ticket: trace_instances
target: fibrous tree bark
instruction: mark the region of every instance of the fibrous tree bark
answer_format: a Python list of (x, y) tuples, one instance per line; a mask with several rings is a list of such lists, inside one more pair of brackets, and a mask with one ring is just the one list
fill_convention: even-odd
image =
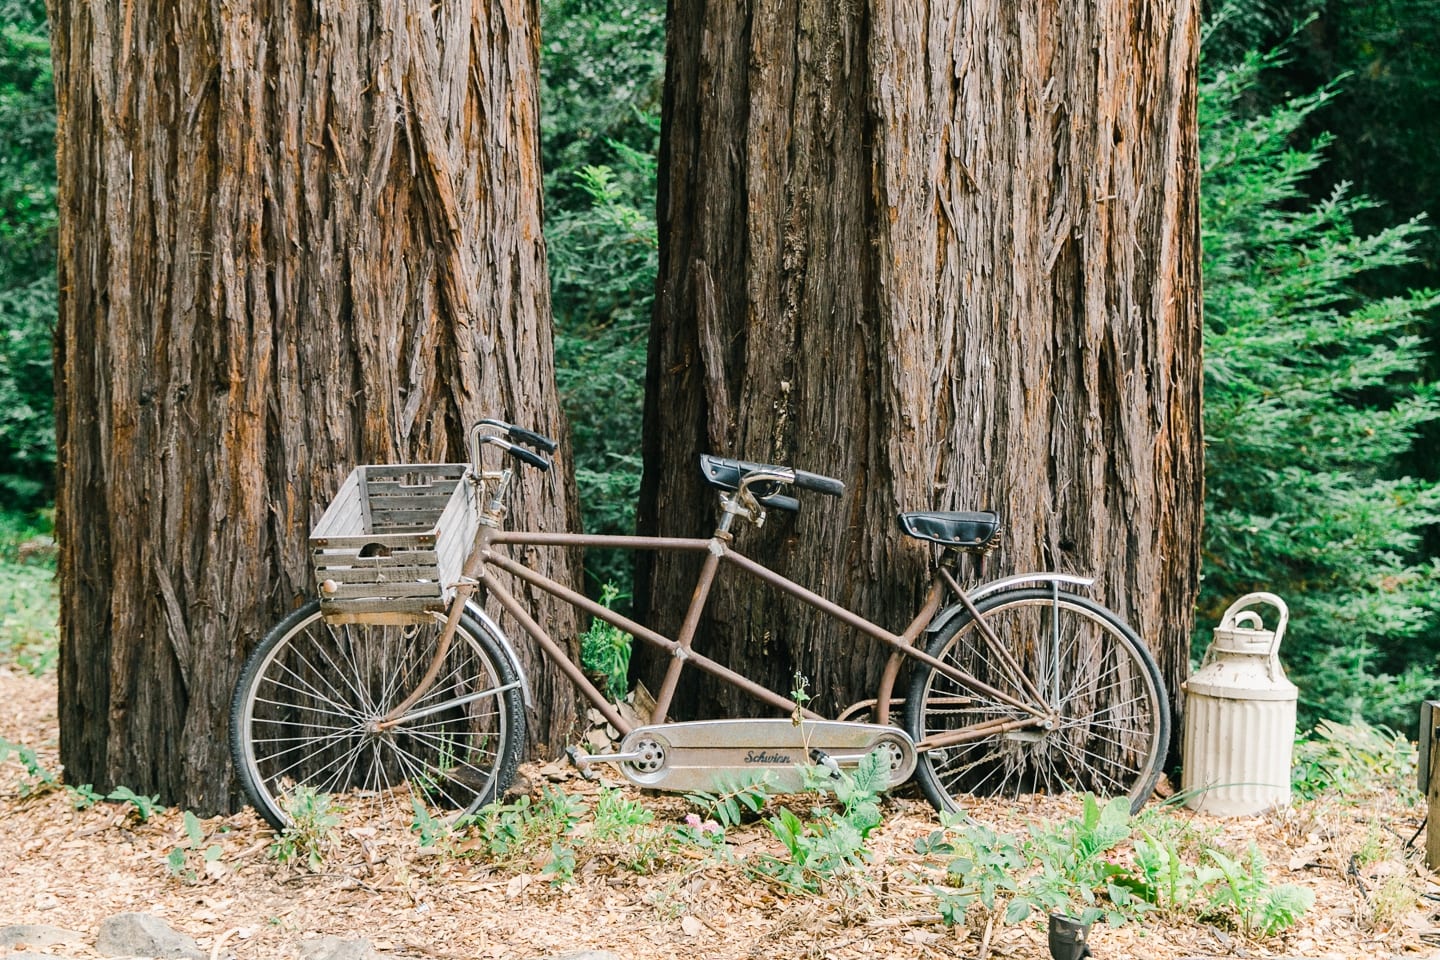
[[(61, 321), (57, 336), (61, 630), (60, 691), (61, 749), (68, 779), (104, 787), (118, 783), (202, 811), (234, 803), (224, 729), (230, 690), (243, 658), (268, 627), (314, 591), (306, 553), (307, 532), (352, 465), (362, 462), (440, 462), (464, 459), (463, 431), (488, 414), (558, 434), (539, 197), (536, 4), (528, 2), (314, 4), (300, 0), (51, 2), (59, 127)], [(554, 529), (568, 525), (568, 483), (527, 476), (514, 510), (527, 522)], [(531, 730), (564, 732), (577, 715), (567, 685), (530, 663), (537, 707)], [(571, 557), (548, 561), (564, 577)]]
[[(1196, 97), (1197, 13), (1192, 0), (1113, 0), (1077, 6), (1036, 1), (900, 4), (788, 2), (671, 5), (659, 207), (661, 266), (651, 353), (641, 528), (694, 536), (714, 523), (715, 497), (699, 476), (694, 455), (706, 451), (810, 469), (847, 481), (843, 501), (803, 495), (798, 516), (772, 513), (765, 529), (743, 532), (738, 546), (813, 589), (898, 631), (917, 608), (930, 551), (900, 536), (893, 517), (900, 510), (995, 508), (1003, 517), (1005, 542), (988, 573), (1054, 569), (1097, 576), (1094, 594), (1131, 622), (1157, 655), (1173, 694), (1185, 668), (1197, 577), (1202, 454)], [(795, 671), (809, 678), (819, 705), (832, 709), (865, 695), (878, 675), (882, 653), (804, 609), (734, 578), (720, 581), (697, 643), (785, 692)], [(675, 627), (694, 567), (662, 558), (641, 567), (638, 590), (659, 627)], [(693, 685), (676, 702), (696, 714), (751, 706), (714, 686)]]

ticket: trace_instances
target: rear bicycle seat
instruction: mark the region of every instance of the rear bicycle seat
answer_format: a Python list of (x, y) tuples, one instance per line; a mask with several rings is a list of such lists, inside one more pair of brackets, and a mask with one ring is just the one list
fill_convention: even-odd
[(903, 532), (908, 536), (954, 548), (979, 551), (993, 548), (999, 542), (999, 515), (990, 511), (926, 511), (899, 514), (897, 518)]

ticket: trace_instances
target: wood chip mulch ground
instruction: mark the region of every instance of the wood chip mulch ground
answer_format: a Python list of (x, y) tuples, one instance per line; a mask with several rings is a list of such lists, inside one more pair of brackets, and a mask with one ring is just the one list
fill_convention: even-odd
[[(319, 872), (279, 863), (268, 853), (275, 836), (250, 811), (202, 822), (206, 843), (222, 847), (208, 870), (197, 853), (177, 876), (166, 859), (188, 843), (181, 810), (165, 810), (140, 823), (129, 806), (103, 803), (77, 811), (64, 790), (33, 791), (34, 780), (13, 756), (0, 765), (0, 924), (46, 924), (91, 934), (103, 919), (129, 910), (151, 913), (196, 939), (212, 958), (297, 958), (306, 942), (324, 936), (367, 939), (385, 957), (542, 959), (588, 949), (609, 951), (626, 960), (981, 957), (1040, 960), (1049, 956), (1044, 927), (1037, 919), (1010, 926), (971, 915), (962, 927), (941, 924), (930, 888), (935, 871), (914, 852), (915, 841), (938, 827), (934, 812), (918, 799), (887, 799), (884, 824), (873, 837), (874, 860), (865, 872), (816, 896), (788, 893), (734, 864), (721, 863), (692, 846), (673, 844), (641, 874), (621, 864), (625, 851), (589, 852), (578, 858), (573, 879), (556, 887), (541, 870), (549, 852), (500, 866), (461, 851), (426, 851), (409, 835), (386, 844), (364, 825), (347, 825)], [(1272, 881), (1301, 884), (1315, 893), (1315, 905), (1298, 924), (1277, 937), (1259, 938), (1193, 920), (1096, 924), (1091, 945), (1098, 960), (1205, 958), (1439, 958), (1440, 886), (1408, 842), (1420, 826), (1423, 809), (1383, 797), (1320, 800), (1261, 817), (1221, 820), (1192, 814), (1195, 832), (1241, 850), (1252, 840), (1264, 851)], [(58, 770), (54, 678), (34, 678), (0, 667), (0, 739), (34, 748), (46, 769)], [(1067, 817), (1079, 808), (1073, 799), (1039, 798), (1015, 802), (975, 801), (967, 812), (999, 830), (1022, 832), (1026, 823)], [(730, 832), (738, 855), (781, 851), (763, 823)], [(690, 809), (681, 798), (634, 794), (660, 822), (680, 822)], [(567, 776), (553, 765), (528, 770), (532, 783)], [(598, 788), (582, 779), (566, 779), (559, 787), (581, 796)], [(73, 958), (98, 956), (84, 944), (64, 951)]]

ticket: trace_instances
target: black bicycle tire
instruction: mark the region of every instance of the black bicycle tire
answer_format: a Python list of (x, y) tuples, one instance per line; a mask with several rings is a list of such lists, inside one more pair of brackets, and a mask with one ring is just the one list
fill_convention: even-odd
[[(1058, 602), (1070, 608), (1078, 608), (1105, 625), (1111, 638), (1116, 638), (1129, 661), (1142, 667), (1141, 686), (1150, 685), (1144, 693), (1155, 719), (1148, 753), (1133, 782), (1126, 785), (1132, 812), (1137, 812), (1152, 793), (1162, 772), (1169, 744), (1171, 721), (1167, 691), (1157, 664), (1145, 645), (1128, 625), (1110, 610), (1093, 600), (1076, 594), (1043, 587), (1018, 587), (980, 599), (977, 608), (983, 617), (998, 610), (1043, 602)], [(918, 744), (927, 736), (926, 697), (939, 671), (918, 664), (912, 673), (906, 704), (906, 730)], [(954, 793), (938, 778), (932, 755), (921, 753), (914, 778), (927, 798), (939, 811), (959, 810), (960, 791)], [(926, 648), (927, 654), (943, 660), (956, 637), (973, 625), (973, 617), (965, 610), (944, 625)], [(982, 740), (963, 749), (979, 751)], [(1102, 795), (1110, 791), (1092, 790)], [(977, 755), (976, 764), (985, 759)]]
[[(301, 629), (320, 618), (320, 602), (313, 600), (294, 611), (271, 629), (246, 660), (231, 696), (229, 742), (235, 774), (248, 801), (266, 822), (280, 832), (288, 826), (288, 818), (271, 791), (263, 784), (252, 740), (253, 703), (265, 669), (273, 663), (277, 649), (298, 635)], [(486, 626), (467, 614), (462, 614), (455, 642), (472, 641), (493, 672), (497, 687), (503, 690), (496, 697), (503, 730), (488, 786), (469, 801), (459, 815), (468, 814), (500, 797), (513, 780), (524, 750), (526, 719), (521, 673), (505, 646)]]

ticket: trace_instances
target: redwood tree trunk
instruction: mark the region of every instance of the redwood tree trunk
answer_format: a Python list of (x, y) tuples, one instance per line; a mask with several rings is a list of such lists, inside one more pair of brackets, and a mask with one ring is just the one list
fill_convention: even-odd
[[(57, 339), (61, 628), (60, 691), (61, 749), (68, 781), (120, 784), (207, 812), (234, 804), (225, 734), (228, 698), (241, 661), (272, 623), (315, 592), (305, 550), (308, 530), (354, 463), (463, 460), (463, 430), (480, 416), (497, 415), (556, 434), (548, 290), (539, 217), (536, 4), (398, 2), (331, 5), (279, 0), (248, 3), (51, 0), (59, 127), (61, 321)], [(570, 485), (529, 477), (515, 513), (544, 528), (566, 525)], [(568, 730), (577, 714), (568, 686), (530, 663), (540, 733)]]
[[(1095, 594), (1132, 623), (1155, 652), (1174, 694), (1184, 670), (1197, 580), (1201, 474), (1201, 374), (1196, 97), (1197, 13), (1192, 0), (1112, 0), (1078, 5), (1002, 0), (916, 5), (792, 0), (771, 4), (671, 4), (660, 201), (661, 283), (651, 347), (642, 530), (694, 536), (714, 523), (715, 495), (701, 483), (694, 456), (703, 451), (792, 465), (842, 478), (849, 486), (841, 502), (801, 492), (802, 512), (741, 533), (737, 546), (803, 584), (896, 630), (917, 608), (930, 551), (898, 533), (898, 510), (995, 508), (1002, 514), (1006, 541), (987, 573), (1054, 569), (1098, 576)], [(870, 694), (882, 660), (877, 650), (812, 613), (733, 578), (720, 582), (698, 643), (784, 692), (796, 670), (808, 677), (821, 707), (831, 709)], [(641, 570), (639, 591), (659, 627), (674, 629), (687, 597), (694, 564), (662, 558)], [(695, 684), (676, 703), (694, 713), (750, 708), (741, 697)]]

